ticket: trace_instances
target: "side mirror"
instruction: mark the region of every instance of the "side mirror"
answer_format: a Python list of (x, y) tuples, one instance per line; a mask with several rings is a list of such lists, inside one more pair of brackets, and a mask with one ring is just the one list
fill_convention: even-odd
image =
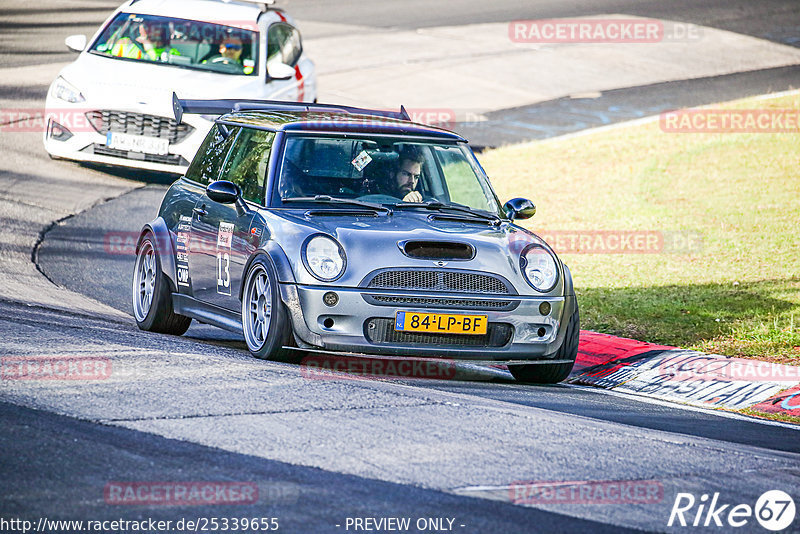
[(245, 215), (250, 211), (243, 199), (241, 189), (238, 185), (226, 180), (218, 180), (208, 184), (206, 188), (206, 194), (212, 201), (224, 204), (235, 204), (236, 210), (239, 216)]
[(86, 48), (87, 42), (87, 37), (81, 34), (77, 34), (66, 37), (64, 42), (68, 49), (75, 52), (82, 52)]
[(208, 184), (206, 191), (207, 196), (212, 200), (219, 203), (226, 204), (234, 203), (241, 198), (241, 189), (235, 184), (229, 181), (223, 180), (218, 180)]
[(295, 76), (295, 69), (288, 65), (279, 61), (275, 61), (267, 64), (267, 81), (274, 80), (288, 80)]
[(516, 219), (527, 219), (532, 217), (536, 212), (536, 207), (530, 200), (522, 198), (514, 198), (504, 204), (504, 209), (508, 219), (512, 221)]

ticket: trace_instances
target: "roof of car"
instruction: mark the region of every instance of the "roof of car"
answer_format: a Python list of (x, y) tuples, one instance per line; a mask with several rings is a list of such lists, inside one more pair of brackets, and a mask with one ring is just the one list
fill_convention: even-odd
[(439, 138), (446, 140), (467, 141), (462, 137), (450, 131), (401, 119), (366, 114), (319, 111), (238, 111), (222, 115), (218, 120), (222, 122), (262, 128), (277, 131), (297, 131), (327, 133), (336, 132), (359, 133), (372, 133), (396, 135), (413, 135)]
[[(231, 26), (247, 26), (258, 20), (263, 11), (257, 4), (232, 1), (228, 2), (220, 0), (132, 0), (122, 5), (118, 10), (122, 12), (161, 16), (174, 18), (195, 20)], [(273, 18), (277, 21), (288, 18), (282, 10), (271, 7), (264, 13), (264, 16)]]

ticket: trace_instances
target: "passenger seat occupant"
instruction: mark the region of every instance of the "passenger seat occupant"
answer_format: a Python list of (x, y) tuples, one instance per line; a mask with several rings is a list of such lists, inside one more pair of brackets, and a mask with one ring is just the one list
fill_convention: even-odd
[(111, 54), (115, 56), (136, 59), (145, 59), (153, 61), (168, 61), (168, 55), (180, 55), (179, 51), (168, 46), (167, 28), (158, 22), (145, 20), (139, 23), (137, 36), (133, 39), (126, 37), (117, 40), (111, 50)]

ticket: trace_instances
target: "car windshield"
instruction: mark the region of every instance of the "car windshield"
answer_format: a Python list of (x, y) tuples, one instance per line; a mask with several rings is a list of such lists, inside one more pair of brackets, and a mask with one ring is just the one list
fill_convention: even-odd
[(374, 138), (342, 138), (302, 136), (289, 136), (286, 143), (278, 187), (281, 200), (320, 196), (365, 201), (387, 205), (415, 202), (457, 204), (496, 215), (500, 214), (499, 203), (488, 181), (469, 148), (463, 143), (410, 142), (406, 139)]
[(147, 15), (119, 13), (106, 27), (89, 51), (99, 55), (136, 61), (163, 64), (233, 75), (257, 75), (258, 33), (253, 22), (251, 29), (210, 23)]

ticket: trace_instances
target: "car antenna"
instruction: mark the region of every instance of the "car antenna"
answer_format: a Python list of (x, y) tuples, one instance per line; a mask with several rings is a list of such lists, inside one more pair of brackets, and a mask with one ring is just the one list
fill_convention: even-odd
[(405, 119), (410, 121), (411, 119), (404, 106), (401, 103), (400, 109), (400, 113), (401, 117)]

